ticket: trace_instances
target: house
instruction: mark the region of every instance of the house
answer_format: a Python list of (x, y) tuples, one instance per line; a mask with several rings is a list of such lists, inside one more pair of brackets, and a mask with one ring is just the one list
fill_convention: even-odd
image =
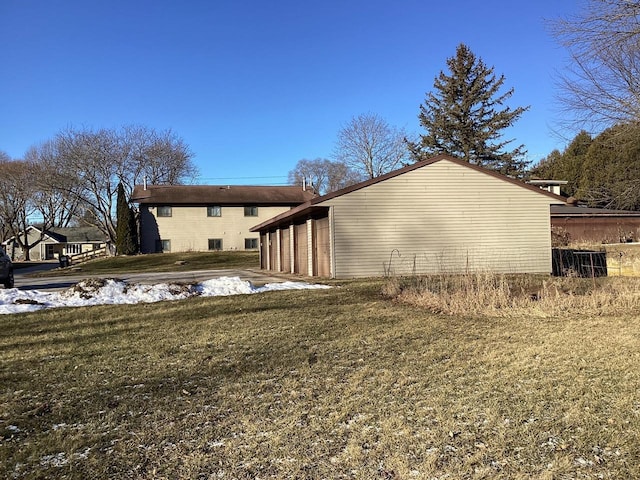
[(486, 271), (510, 273), (552, 273), (550, 218), (550, 205), (565, 204), (564, 198), (552, 193), (446, 155), (441, 155), (330, 194), (314, 198), (299, 206), (254, 226), (251, 230), (260, 234), (261, 267), (268, 270), (334, 278)]
[(551, 209), (551, 225), (555, 243), (559, 245), (602, 244), (636, 242), (640, 241), (640, 212), (594, 208), (579, 206), (569, 198), (569, 205), (554, 205)]
[(259, 235), (249, 230), (252, 225), (287, 211), (296, 206), (313, 198), (314, 194), (310, 189), (294, 186), (249, 186), (169, 185), (153, 186), (137, 185), (132, 192), (131, 201), (139, 205), (140, 236), (140, 248), (142, 253), (223, 250), (258, 250)]
[[(62, 255), (72, 256), (97, 252), (109, 246), (107, 236), (97, 228), (88, 226), (76, 227), (53, 228), (44, 230), (36, 226), (29, 226), (26, 230), (27, 237), (29, 245), (37, 242), (29, 252), (29, 258), (33, 261), (53, 260)], [(25, 257), (15, 237), (11, 237), (2, 243), (10, 256), (15, 260)]]

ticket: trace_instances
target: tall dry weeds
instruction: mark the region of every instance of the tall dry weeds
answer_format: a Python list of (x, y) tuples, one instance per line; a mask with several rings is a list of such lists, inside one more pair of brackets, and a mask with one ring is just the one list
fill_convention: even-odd
[(425, 308), (435, 313), (450, 315), (481, 315), (495, 317), (529, 316), (548, 317), (563, 315), (616, 315), (640, 310), (640, 278), (612, 278), (590, 279), (557, 277), (517, 276), (489, 273), (475, 273), (461, 275), (437, 275), (405, 279), (391, 278), (383, 288), (383, 295), (411, 304)]

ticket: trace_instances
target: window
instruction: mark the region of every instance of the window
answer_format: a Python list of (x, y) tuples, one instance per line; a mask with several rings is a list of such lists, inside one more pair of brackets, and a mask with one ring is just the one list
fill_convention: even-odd
[(208, 242), (208, 249), (211, 250), (222, 250), (222, 239), (209, 239)]
[(244, 242), (245, 246), (245, 250), (256, 249), (258, 249), (258, 239), (256, 238), (245, 238)]
[(256, 206), (245, 206), (244, 209), (244, 216), (247, 217), (257, 217), (258, 215), (258, 207)]
[(171, 245), (170, 240), (156, 240), (156, 252), (160, 253), (169, 252), (171, 251)]
[(221, 217), (221, 207), (219, 206), (208, 206), (207, 209), (207, 216), (210, 217)]
[(67, 255), (71, 255), (80, 254), (81, 252), (81, 244), (73, 243), (71, 243), (66, 245), (66, 253)]
[(170, 206), (158, 206), (157, 209), (157, 216), (160, 217), (171, 217), (172, 215), (172, 207)]

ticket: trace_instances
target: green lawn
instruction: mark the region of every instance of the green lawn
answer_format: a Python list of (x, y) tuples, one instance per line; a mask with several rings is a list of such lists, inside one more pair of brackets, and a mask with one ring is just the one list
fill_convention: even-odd
[(286, 291), (247, 296), (200, 298), (170, 303), (66, 309), (0, 317), (0, 478), (346, 478), (367, 479), (454, 478), (640, 478), (640, 315), (636, 313), (615, 316), (519, 316), (510, 318), (443, 316), (382, 296), (382, 281), (337, 282), (331, 290)]

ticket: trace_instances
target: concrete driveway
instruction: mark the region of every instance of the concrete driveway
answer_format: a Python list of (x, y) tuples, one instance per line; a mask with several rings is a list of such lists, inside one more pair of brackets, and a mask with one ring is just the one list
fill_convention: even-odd
[(286, 278), (269, 275), (257, 270), (243, 269), (200, 270), (181, 272), (157, 272), (91, 275), (80, 272), (76, 275), (68, 275), (41, 277), (30, 276), (38, 271), (51, 270), (57, 268), (57, 263), (34, 266), (15, 270), (15, 287), (22, 290), (34, 290), (53, 291), (66, 289), (87, 278), (116, 278), (129, 283), (154, 284), (159, 283), (197, 283), (214, 278), (227, 277), (238, 277), (257, 286), (262, 286), (268, 283), (275, 283), (287, 281)]

